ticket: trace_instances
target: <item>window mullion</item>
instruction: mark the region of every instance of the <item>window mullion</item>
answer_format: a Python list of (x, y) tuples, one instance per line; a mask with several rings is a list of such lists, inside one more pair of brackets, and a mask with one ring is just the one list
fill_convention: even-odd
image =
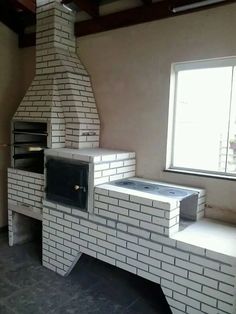
[(232, 104), (233, 96), (233, 91), (234, 75), (234, 67), (232, 67), (232, 71), (231, 82), (230, 90), (229, 111), (228, 125), (227, 138), (227, 148), (226, 152), (225, 169), (225, 173), (227, 173), (228, 163), (229, 146), (230, 135), (231, 119)]

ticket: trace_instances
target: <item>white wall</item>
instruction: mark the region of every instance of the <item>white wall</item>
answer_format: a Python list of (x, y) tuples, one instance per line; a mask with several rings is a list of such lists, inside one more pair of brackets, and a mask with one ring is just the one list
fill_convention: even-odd
[[(209, 206), (226, 209), (225, 214), (232, 219), (232, 213), (236, 213), (236, 182), (194, 176), (166, 173), (162, 172), (165, 166), (168, 110), (170, 66), (172, 62), (193, 60), (236, 55), (236, 3), (222, 7), (209, 10), (125, 28), (79, 38), (78, 51), (92, 78), (102, 123), (102, 130), (101, 143), (103, 147), (119, 148), (137, 151), (138, 175), (154, 179), (160, 179), (165, 181), (202, 187), (207, 188), (208, 202)], [(213, 213), (218, 212), (215, 208)], [(212, 210), (208, 209), (208, 213)]]
[[(10, 143), (10, 121), (20, 100), (20, 75), (19, 66), (20, 62), (19, 58), (18, 41), (17, 35), (0, 22), (0, 143)], [(7, 188), (6, 171), (7, 167), (10, 163), (10, 148), (0, 148), (0, 228), (7, 224), (7, 196), (6, 192)]]

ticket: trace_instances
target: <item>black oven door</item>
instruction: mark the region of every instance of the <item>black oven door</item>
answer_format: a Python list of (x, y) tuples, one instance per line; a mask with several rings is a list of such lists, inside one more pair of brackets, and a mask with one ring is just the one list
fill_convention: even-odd
[(89, 168), (88, 164), (70, 161), (65, 160), (53, 159), (49, 159), (46, 164), (46, 199), (55, 202), (62, 204), (68, 205), (79, 208), (83, 210), (87, 210), (88, 181), (88, 172)]

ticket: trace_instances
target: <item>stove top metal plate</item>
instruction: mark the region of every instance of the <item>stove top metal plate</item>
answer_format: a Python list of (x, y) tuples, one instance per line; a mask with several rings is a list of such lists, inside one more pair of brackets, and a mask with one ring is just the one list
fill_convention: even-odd
[(197, 194), (193, 191), (191, 191), (179, 188), (171, 187), (163, 185), (148, 183), (145, 182), (128, 179), (123, 179), (113, 182), (110, 183), (110, 184), (121, 187), (129, 189), (136, 190), (149, 193), (152, 194), (164, 196), (172, 198), (176, 198), (180, 200), (189, 196), (193, 194)]

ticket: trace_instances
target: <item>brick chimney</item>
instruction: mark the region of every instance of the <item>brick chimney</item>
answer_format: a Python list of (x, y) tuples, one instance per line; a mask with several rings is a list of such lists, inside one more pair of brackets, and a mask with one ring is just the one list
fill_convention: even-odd
[(42, 121), (49, 122), (51, 138), (51, 148), (65, 147), (70, 148), (90, 148), (99, 146), (99, 141), (100, 123), (90, 77), (76, 53), (76, 39), (74, 35), (74, 26), (75, 14), (63, 7), (59, 0), (36, 0), (37, 6), (36, 49), (36, 75), (14, 116), (14, 120), (29, 121)]

